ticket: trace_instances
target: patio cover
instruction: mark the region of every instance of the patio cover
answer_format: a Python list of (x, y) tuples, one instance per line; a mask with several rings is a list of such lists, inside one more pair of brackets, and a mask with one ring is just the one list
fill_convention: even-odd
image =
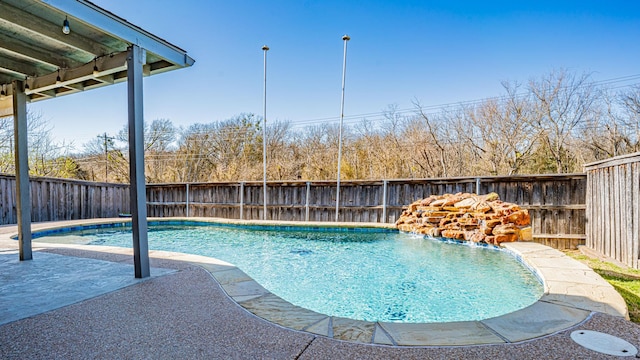
[[(128, 107), (131, 205), (135, 270), (135, 277), (149, 277), (143, 138), (142, 77), (191, 66), (194, 62), (185, 51), (107, 11), (86, 0), (0, 0), (0, 117), (13, 116), (16, 162), (17, 205), (20, 251), (20, 260), (31, 260), (31, 230), (27, 151), (27, 127), (26, 104), (35, 101), (47, 100), (128, 80)], [(70, 27), (67, 35), (62, 30), (66, 19)]]

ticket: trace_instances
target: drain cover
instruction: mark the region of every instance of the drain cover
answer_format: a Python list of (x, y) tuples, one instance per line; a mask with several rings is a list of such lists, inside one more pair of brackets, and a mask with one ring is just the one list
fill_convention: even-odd
[(607, 334), (599, 332), (586, 330), (578, 330), (571, 333), (571, 337), (575, 342), (584, 347), (594, 351), (610, 355), (621, 356), (635, 356), (639, 351), (630, 343), (620, 338)]

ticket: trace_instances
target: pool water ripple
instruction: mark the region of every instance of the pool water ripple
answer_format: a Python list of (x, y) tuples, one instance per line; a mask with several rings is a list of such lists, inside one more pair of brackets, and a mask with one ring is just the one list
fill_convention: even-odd
[[(369, 321), (419, 323), (481, 320), (509, 313), (535, 303), (543, 293), (539, 279), (508, 253), (494, 248), (467, 246), (393, 232), (370, 232), (263, 230), (213, 226), (154, 225), (150, 227), (148, 248), (214, 257), (234, 264), (271, 292), (293, 304), (327, 315)], [(53, 234), (35, 241), (65, 242), (131, 247), (131, 233), (124, 228), (111, 229), (105, 228)]]

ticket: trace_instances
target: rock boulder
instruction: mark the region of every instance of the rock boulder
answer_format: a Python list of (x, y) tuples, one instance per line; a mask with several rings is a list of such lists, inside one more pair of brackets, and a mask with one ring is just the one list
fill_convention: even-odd
[(397, 228), (402, 231), (438, 237), (442, 237), (460, 240), (498, 245), (503, 242), (509, 242), (521, 240), (530, 240), (530, 217), (527, 209), (521, 209), (518, 205), (501, 201), (496, 193), (481, 195), (469, 193), (459, 193), (455, 194), (433, 195), (426, 198), (418, 200), (407, 206), (396, 223)]

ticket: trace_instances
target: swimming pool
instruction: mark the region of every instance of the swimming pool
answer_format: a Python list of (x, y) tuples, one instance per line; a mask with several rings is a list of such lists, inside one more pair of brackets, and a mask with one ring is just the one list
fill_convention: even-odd
[[(210, 256), (233, 263), (271, 292), (296, 305), (328, 315), (368, 321), (405, 322), (442, 322), (480, 320), (506, 314), (533, 304), (543, 294), (542, 285), (536, 276), (509, 254), (492, 247), (474, 247), (378, 229), (306, 229), (215, 226), (210, 224), (191, 222), (151, 222), (148, 248)], [(49, 232), (46, 237), (37, 237), (36, 241), (60, 242), (131, 247), (131, 233), (121, 225), (97, 229)]]

